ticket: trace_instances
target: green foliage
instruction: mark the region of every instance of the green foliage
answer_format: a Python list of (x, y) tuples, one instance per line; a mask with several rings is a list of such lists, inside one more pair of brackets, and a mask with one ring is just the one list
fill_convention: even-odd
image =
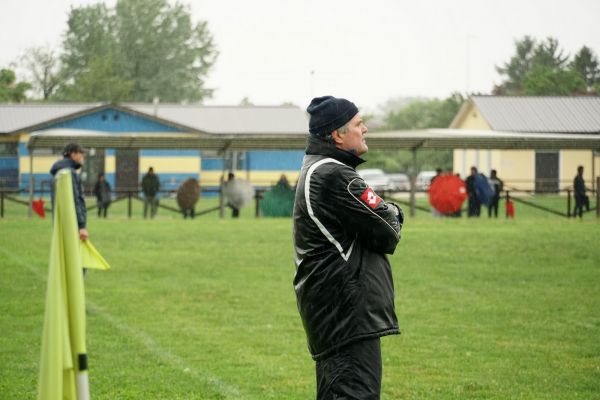
[[(392, 111), (386, 116), (384, 130), (399, 130), (441, 128), (447, 128), (457, 113), (464, 101), (463, 95), (455, 93), (444, 100), (436, 99), (429, 100), (419, 99), (410, 102), (397, 111)], [(387, 172), (412, 171), (413, 163), (412, 153), (408, 150), (393, 152), (377, 150), (372, 150), (363, 156), (368, 162), (368, 168), (380, 168)], [(451, 150), (418, 150), (417, 155), (417, 171), (432, 170), (439, 168), (446, 170), (452, 168), (453, 160), (453, 154)]]
[[(391, 151), (379, 150), (372, 150), (362, 156), (368, 163), (364, 164), (364, 168), (379, 168), (389, 173), (406, 172), (412, 172), (413, 166), (412, 152), (408, 150)], [(416, 165), (417, 171), (435, 170), (437, 168), (441, 168), (445, 170), (451, 169), (453, 165), (453, 152), (450, 150), (436, 150), (429, 149), (417, 151)], [(367, 135), (367, 145), (368, 143), (368, 133)]]
[(501, 85), (495, 87), (493, 91), (495, 95), (567, 95), (578, 94), (591, 89), (590, 78), (593, 84), (594, 71), (597, 71), (597, 61), (595, 65), (593, 55), (588, 48), (584, 47), (571, 63), (568, 62), (569, 57), (561, 50), (557, 39), (550, 37), (540, 42), (529, 36), (525, 36), (524, 38), (515, 42), (515, 55), (507, 62), (500, 66), (496, 66), (496, 70), (506, 78)]
[(595, 85), (600, 83), (600, 71), (598, 59), (592, 50), (584, 45), (575, 56), (570, 66), (579, 73), (584, 80), (588, 91), (593, 91)]
[(574, 93), (581, 93), (586, 91), (586, 83), (578, 72), (572, 69), (562, 69), (554, 68), (538, 64), (533, 67), (523, 78), (522, 91), (524, 95), (567, 96)]
[[(215, 61), (217, 53), (205, 22), (193, 23), (188, 8), (178, 3), (172, 5), (165, 0), (119, 0), (113, 9), (101, 3), (72, 9), (68, 21), (68, 30), (65, 36), (63, 62), (65, 76), (69, 77), (69, 83), (59, 90), (57, 98), (63, 100), (119, 100), (150, 102), (156, 97), (165, 102), (199, 101), (211, 95), (212, 91), (204, 87), (204, 78)], [(97, 92), (89, 89), (100, 87), (104, 81), (109, 81), (111, 88)], [(120, 91), (114, 86), (121, 83), (125, 85)]]
[[(254, 219), (251, 215), (235, 220), (219, 220), (212, 214), (193, 220), (167, 217), (161, 210), (156, 220), (128, 219), (122, 214), (98, 221), (91, 212), (88, 226), (95, 245), (113, 266), (110, 271), (90, 271), (85, 279), (90, 386), (95, 399), (314, 399), (314, 362), (310, 358), (292, 287), (294, 271), (290, 219)], [(396, 307), (403, 335), (382, 338), (383, 372), (382, 399), (600, 399), (600, 350), (599, 283), (600, 234), (596, 221), (569, 221), (555, 217), (529, 217), (518, 207), (516, 220), (433, 219), (425, 212), (405, 221), (402, 240), (391, 260), (396, 291)], [(10, 217), (1, 222), (0, 249), (0, 318), (2, 361), (0, 392), (5, 399), (35, 399), (39, 360), (52, 221)]]
[(90, 60), (88, 69), (80, 74), (79, 78), (76, 85), (66, 85), (56, 96), (56, 100), (88, 102), (98, 100), (106, 101), (115, 103), (129, 100), (134, 86), (134, 81), (121, 79), (114, 69), (114, 63), (110, 54), (103, 57), (94, 57)]
[(385, 130), (392, 130), (422, 129), (433, 128), (447, 128), (457, 113), (464, 101), (464, 97), (460, 93), (456, 93), (443, 100), (436, 99), (428, 100), (418, 100), (414, 101), (397, 111), (391, 112), (386, 116), (385, 123)]
[(495, 66), (498, 73), (507, 77), (503, 84), (496, 88), (495, 89), (496, 94), (514, 94), (519, 92), (521, 88), (521, 83), (523, 78), (531, 69), (533, 62), (532, 60), (536, 44), (534, 39), (529, 36), (525, 36), (523, 39), (515, 41), (516, 54), (506, 63), (502, 66)]
[(0, 69), (0, 102), (23, 102), (26, 98), (26, 91), (31, 89), (31, 84), (26, 82), (22, 82), (16, 83), (16, 76), (13, 70), (7, 69)]

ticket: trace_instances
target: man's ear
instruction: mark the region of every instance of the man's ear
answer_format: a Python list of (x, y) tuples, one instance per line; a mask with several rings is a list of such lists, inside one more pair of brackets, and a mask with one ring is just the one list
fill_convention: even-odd
[(340, 130), (334, 130), (331, 134), (331, 136), (333, 140), (334, 143), (338, 144), (342, 144), (343, 142), (343, 140), (339, 131)]

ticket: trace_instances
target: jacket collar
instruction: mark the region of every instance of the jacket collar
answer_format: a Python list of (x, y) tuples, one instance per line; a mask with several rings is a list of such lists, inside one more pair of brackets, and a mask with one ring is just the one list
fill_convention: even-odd
[(66, 168), (71, 168), (75, 170), (76, 170), (82, 167), (82, 165), (76, 162), (70, 158), (66, 157), (61, 160), (57, 161), (51, 168), (50, 172), (53, 176), (54, 175), (61, 169)]
[(321, 138), (311, 135), (310, 135), (307, 141), (305, 153), (309, 155), (321, 155), (333, 158), (353, 168), (367, 161), (350, 152), (345, 151), (338, 148), (334, 145)]

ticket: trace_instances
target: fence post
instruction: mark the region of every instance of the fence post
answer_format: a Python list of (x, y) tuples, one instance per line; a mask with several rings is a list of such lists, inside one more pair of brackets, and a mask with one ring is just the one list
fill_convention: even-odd
[(571, 190), (569, 189), (567, 189), (567, 217), (570, 218), (571, 216)]
[(597, 177), (596, 180), (596, 214), (597, 218), (600, 218), (600, 177)]
[(257, 190), (255, 194), (255, 217), (258, 218), (260, 217), (260, 202), (262, 198), (262, 192), (261, 190)]
[(224, 171), (223, 174), (220, 179), (219, 186), (219, 216), (220, 218), (224, 218), (225, 213), (224, 192), (223, 194), (224, 182)]
[(130, 190), (128, 193), (128, 218), (131, 219), (132, 215), (132, 193)]

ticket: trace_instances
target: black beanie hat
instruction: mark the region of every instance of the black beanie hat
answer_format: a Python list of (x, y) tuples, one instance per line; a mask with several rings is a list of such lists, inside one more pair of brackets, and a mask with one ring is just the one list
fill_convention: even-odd
[(331, 96), (318, 97), (313, 99), (307, 108), (307, 112), (310, 114), (309, 131), (312, 135), (325, 136), (343, 126), (355, 116), (359, 111), (355, 104), (345, 99), (337, 98)]

